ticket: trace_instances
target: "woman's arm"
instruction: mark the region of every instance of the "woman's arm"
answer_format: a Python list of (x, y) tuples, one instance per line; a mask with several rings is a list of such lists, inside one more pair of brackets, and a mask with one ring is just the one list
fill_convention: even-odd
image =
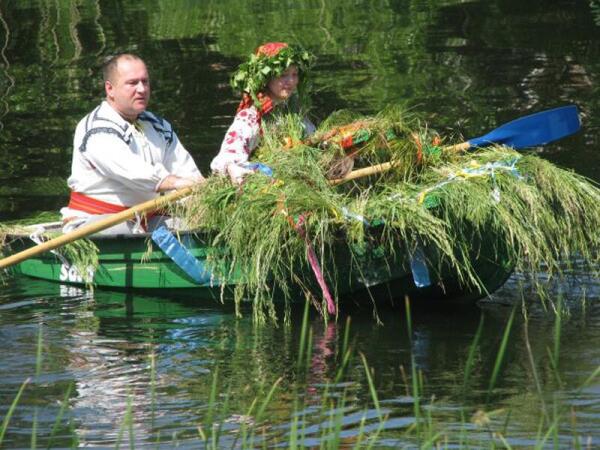
[(219, 153), (213, 160), (210, 167), (213, 172), (221, 174), (228, 174), (228, 166), (233, 165), (239, 166), (247, 162), (252, 152), (258, 145), (260, 138), (260, 124), (258, 110), (253, 106), (242, 110), (237, 113), (223, 140)]

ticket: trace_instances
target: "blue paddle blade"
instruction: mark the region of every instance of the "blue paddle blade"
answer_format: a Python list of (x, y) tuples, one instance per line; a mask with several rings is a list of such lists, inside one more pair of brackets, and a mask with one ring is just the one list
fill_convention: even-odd
[(161, 226), (152, 232), (151, 238), (167, 256), (169, 256), (196, 284), (203, 285), (210, 283), (212, 275), (210, 271), (205, 267), (203, 261), (198, 260), (165, 226)]
[(580, 128), (579, 116), (576, 105), (570, 105), (536, 113), (516, 119), (499, 127), (485, 135), (468, 141), (471, 147), (482, 147), (494, 144), (502, 144), (517, 149), (544, 145), (577, 132)]

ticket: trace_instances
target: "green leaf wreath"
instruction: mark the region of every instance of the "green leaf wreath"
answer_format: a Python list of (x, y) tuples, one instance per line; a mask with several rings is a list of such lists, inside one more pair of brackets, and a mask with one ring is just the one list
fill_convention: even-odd
[(237, 91), (248, 93), (257, 104), (258, 102), (257, 94), (264, 89), (269, 80), (279, 76), (291, 65), (296, 65), (299, 71), (299, 79), (298, 91), (301, 95), (306, 86), (307, 75), (311, 68), (314, 62), (314, 56), (307, 51), (297, 46), (291, 45), (286, 45), (275, 52), (255, 54), (251, 54), (248, 61), (240, 65), (238, 69), (233, 75), (231, 79), (231, 86)]

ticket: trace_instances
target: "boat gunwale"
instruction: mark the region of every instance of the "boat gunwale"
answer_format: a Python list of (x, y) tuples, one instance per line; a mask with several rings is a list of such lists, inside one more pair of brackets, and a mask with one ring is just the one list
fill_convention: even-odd
[[(32, 224), (23, 226), (22, 230), (16, 230), (7, 232), (5, 236), (20, 239), (29, 239), (34, 232), (38, 231), (38, 235), (51, 232), (62, 231), (63, 222), (46, 222), (48, 223)], [(98, 233), (76, 239), (76, 240), (87, 239), (94, 241), (99, 240), (134, 239), (147, 239), (152, 237), (152, 232), (145, 232), (141, 233), (130, 233), (108, 234), (100, 234)], [(169, 229), (169, 231), (178, 235), (191, 235), (200, 237), (203, 235), (207, 236), (209, 232), (200, 230), (179, 230)], [(69, 233), (64, 233), (61, 235), (65, 235)], [(46, 228), (50, 226), (53, 228)]]

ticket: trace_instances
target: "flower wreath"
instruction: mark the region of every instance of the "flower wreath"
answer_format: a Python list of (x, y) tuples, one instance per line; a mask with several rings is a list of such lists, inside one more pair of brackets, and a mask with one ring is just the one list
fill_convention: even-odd
[(248, 93), (254, 102), (259, 104), (258, 94), (263, 90), (271, 79), (280, 76), (290, 65), (294, 65), (298, 66), (299, 76), (298, 93), (303, 91), (307, 73), (310, 69), (314, 60), (314, 56), (307, 51), (295, 46), (280, 42), (271, 42), (258, 47), (255, 53), (251, 55), (248, 61), (240, 65), (238, 69), (233, 75), (231, 79), (231, 85), (234, 89), (244, 93)]

